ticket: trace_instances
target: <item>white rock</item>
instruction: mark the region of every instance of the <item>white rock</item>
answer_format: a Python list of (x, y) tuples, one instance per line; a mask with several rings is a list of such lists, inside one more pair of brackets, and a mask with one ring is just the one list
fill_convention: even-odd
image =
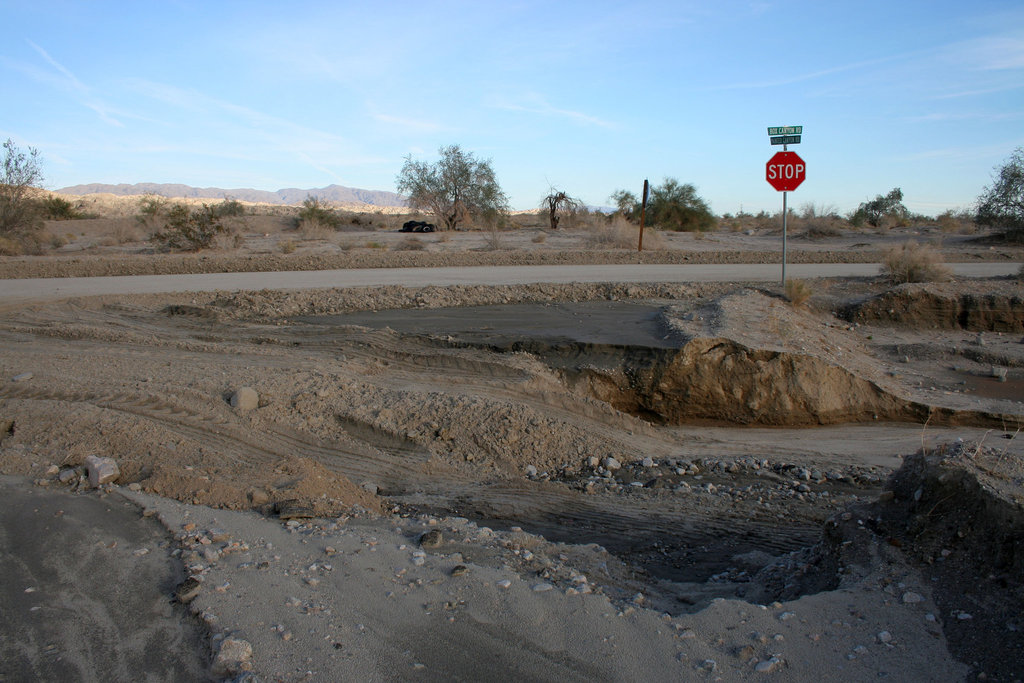
[(507, 579), (503, 579), (496, 582), (496, 586), (500, 588), (506, 589), (511, 586), (511, 581)]
[(776, 671), (781, 667), (782, 661), (776, 657), (773, 657), (767, 660), (761, 661), (756, 665), (755, 670), (760, 673), (771, 673)]
[(249, 387), (241, 387), (232, 394), (230, 398), (230, 405), (240, 411), (245, 412), (257, 408), (259, 403), (259, 398), (257, 392), (253, 389)]
[(886, 644), (892, 642), (893, 638), (890, 632), (886, 631), (881, 631), (876, 636), (879, 643)]
[(655, 466), (655, 463), (652, 457), (645, 457), (641, 463), (644, 468), (651, 468)]
[(117, 464), (112, 458), (108, 458), (91, 455), (85, 458), (85, 464), (89, 482), (92, 487), (97, 487), (101, 485), (115, 481), (119, 475), (119, 469)]
[(552, 584), (544, 582), (544, 583), (535, 584), (535, 585), (531, 587), (531, 590), (535, 592), (545, 592), (553, 590), (554, 586)]
[(908, 591), (903, 594), (901, 599), (904, 604), (916, 604), (924, 601), (924, 597), (918, 593), (912, 591)]
[(614, 457), (609, 456), (604, 459), (602, 463), (605, 469), (609, 471), (616, 471), (621, 468), (621, 463)]

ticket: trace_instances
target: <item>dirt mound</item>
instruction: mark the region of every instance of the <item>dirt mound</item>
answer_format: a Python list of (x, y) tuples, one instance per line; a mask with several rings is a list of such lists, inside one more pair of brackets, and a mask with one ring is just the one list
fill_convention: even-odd
[(934, 599), (942, 611), (941, 620), (953, 654), (995, 680), (1016, 680), (1024, 675), (1024, 517), (1024, 496), (1020, 493), (1024, 475), (1024, 463), (994, 442), (991, 447), (976, 443), (955, 443), (908, 457), (892, 479), (893, 499), (878, 506), (878, 531), (920, 566), (934, 586)]
[(897, 287), (863, 301), (853, 303), (843, 308), (838, 314), (850, 322), (891, 324), (922, 329), (957, 329), (1016, 333), (1024, 331), (1024, 288), (1019, 283), (1005, 282), (999, 284), (989, 283), (984, 294), (964, 292), (961, 286), (936, 284), (908, 284)]
[(625, 366), (609, 373), (591, 369), (584, 370), (580, 375), (589, 392), (626, 412), (653, 415), (670, 424), (680, 424), (694, 420), (709, 420), (740, 424), (789, 425), (830, 424), (885, 419), (895, 420), (906, 419), (916, 412), (911, 406), (871, 382), (813, 356), (762, 349), (752, 349), (727, 338), (695, 339), (678, 352), (652, 351), (647, 367)]

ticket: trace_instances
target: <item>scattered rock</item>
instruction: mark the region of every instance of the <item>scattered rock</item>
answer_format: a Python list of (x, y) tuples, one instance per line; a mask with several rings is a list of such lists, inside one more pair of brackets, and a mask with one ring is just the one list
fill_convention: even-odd
[(755, 670), (760, 673), (772, 673), (779, 670), (782, 666), (782, 660), (774, 656), (766, 660), (761, 661), (756, 665)]
[(532, 591), (537, 592), (547, 592), (553, 590), (554, 586), (552, 584), (545, 582), (544, 582), (533, 585), (531, 588)]
[(419, 541), (420, 546), (426, 548), (435, 548), (440, 547), (443, 541), (442, 533), (436, 529), (431, 529), (423, 534), (420, 538)]
[(360, 488), (376, 496), (379, 492), (379, 489), (377, 485), (369, 481), (365, 481), (360, 484)]
[(469, 570), (467, 566), (462, 564), (459, 564), (452, 568), (451, 572), (451, 576), (455, 577), (460, 576), (467, 574)]
[(528, 478), (532, 479), (537, 477), (538, 473), (537, 468), (533, 465), (528, 465), (525, 469), (525, 473)]
[(279, 518), (283, 520), (300, 519), (307, 519), (316, 516), (312, 507), (298, 500), (290, 499), (289, 500), (281, 501), (276, 504), (275, 508)]
[(102, 457), (92, 455), (85, 457), (85, 464), (89, 482), (92, 487), (96, 487), (116, 481), (120, 473), (117, 463), (111, 458)]
[(260, 506), (268, 504), (270, 500), (267, 492), (261, 489), (250, 489), (247, 494), (249, 502), (254, 506)]
[(12, 382), (22, 382), (30, 380), (33, 378), (33, 373), (29, 372), (26, 372), (15, 375), (11, 379)]
[(603, 467), (607, 470), (613, 472), (621, 469), (621, 464), (615, 457), (609, 456), (604, 458), (602, 462)]
[(912, 591), (908, 591), (903, 594), (901, 599), (904, 604), (916, 604), (924, 601), (924, 597), (918, 593)]
[(218, 676), (232, 676), (251, 669), (251, 660), (253, 652), (251, 644), (245, 640), (234, 638), (227, 638), (223, 640), (213, 663), (213, 673)]
[(246, 412), (257, 408), (259, 404), (259, 397), (257, 392), (253, 389), (249, 387), (241, 387), (232, 394), (230, 398), (230, 405), (234, 408), (241, 412)]
[(194, 577), (188, 577), (178, 586), (175, 592), (175, 597), (181, 604), (186, 604), (192, 601), (201, 592), (202, 583)]

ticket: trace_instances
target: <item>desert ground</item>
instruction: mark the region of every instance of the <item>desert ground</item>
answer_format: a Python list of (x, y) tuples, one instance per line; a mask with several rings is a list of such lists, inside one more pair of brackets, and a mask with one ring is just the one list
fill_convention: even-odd
[[(584, 282), (251, 289), (81, 296), (72, 291), (0, 303), (0, 485), (8, 502), (0, 514), (0, 567), (3, 571), (0, 680), (480, 680), (574, 680), (1015, 681), (1024, 674), (1024, 283), (1015, 274), (895, 286), (880, 276), (809, 279), (806, 302), (788, 301), (777, 280), (719, 282)], [(0, 279), (140, 275), (382, 268), (598, 264), (778, 264), (781, 239), (774, 226), (651, 237), (643, 253), (585, 225), (552, 230), (526, 221), (507, 229), (407, 235), (396, 231), (403, 217), (377, 213), (341, 231), (302, 234), (280, 216), (248, 216), (219, 248), (192, 254), (159, 253), (130, 215), (106, 217), (50, 224), (54, 247), (43, 255), (0, 257)], [(920, 227), (789, 238), (791, 263), (878, 263), (887, 248), (911, 239), (932, 245), (949, 263), (989, 263), (1016, 274), (1024, 252), (988, 238)], [(118, 473), (107, 483), (90, 482), (89, 456), (113, 459)]]

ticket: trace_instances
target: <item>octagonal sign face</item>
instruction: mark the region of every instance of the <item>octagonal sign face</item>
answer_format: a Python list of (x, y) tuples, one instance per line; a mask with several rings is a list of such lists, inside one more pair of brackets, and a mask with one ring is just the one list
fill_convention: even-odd
[(794, 152), (785, 151), (776, 153), (766, 164), (766, 180), (778, 191), (793, 191), (805, 180), (806, 168), (805, 162)]

